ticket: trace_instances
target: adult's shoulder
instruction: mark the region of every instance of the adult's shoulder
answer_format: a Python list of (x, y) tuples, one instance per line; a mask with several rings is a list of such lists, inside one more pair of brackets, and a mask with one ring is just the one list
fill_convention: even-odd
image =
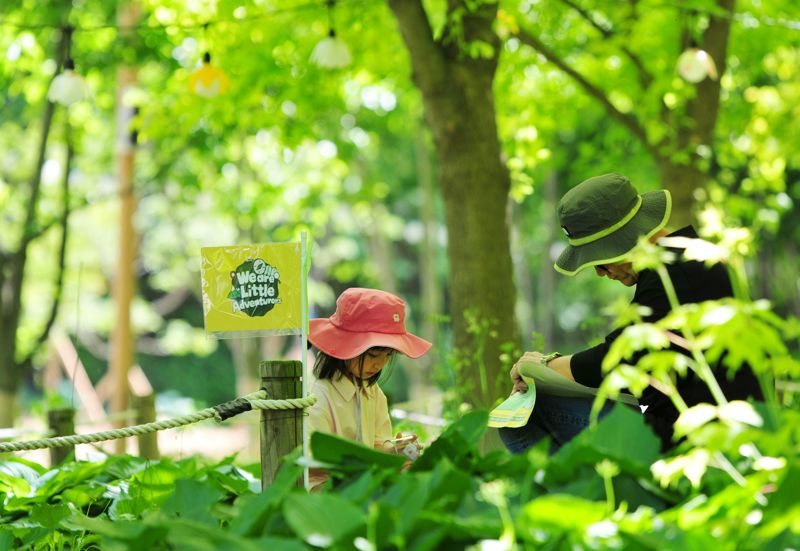
[[(671, 278), (678, 294), (681, 302), (699, 302), (703, 300), (717, 299), (732, 295), (730, 281), (726, 267), (720, 263), (709, 265), (697, 260), (688, 260), (683, 257), (683, 248), (670, 248), (676, 255), (676, 262), (666, 265), (667, 271)], [(696, 230), (691, 226), (687, 226), (669, 234), (667, 237), (699, 238)]]
[(698, 238), (698, 235), (694, 227), (690, 225), (681, 228), (673, 231), (665, 236), (668, 237), (677, 237)]

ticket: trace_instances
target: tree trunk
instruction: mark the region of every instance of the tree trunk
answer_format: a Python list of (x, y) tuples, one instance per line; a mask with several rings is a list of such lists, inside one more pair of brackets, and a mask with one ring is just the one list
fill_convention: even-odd
[(552, 265), (551, 250), (557, 239), (555, 229), (559, 227), (557, 219), (558, 186), (559, 176), (555, 172), (544, 181), (544, 226), (545, 230), (542, 238), (545, 243), (545, 249), (544, 262), (540, 270), (537, 291), (538, 301), (536, 310), (537, 327), (536, 331), (542, 335), (543, 343), (546, 350), (554, 350), (555, 346), (554, 318), (555, 314), (556, 273)]
[[(462, 352), (478, 352), (473, 365), (485, 367), (484, 374), (477, 368), (473, 376), (478, 383), (475, 404), (482, 407), (489, 406), (509, 381), (499, 359), (502, 343), (510, 342), (517, 346), (518, 337), (514, 313), (515, 292), (509, 242), (507, 202), (510, 185), (509, 173), (501, 160), (501, 151), (496, 127), (494, 97), (492, 89), (500, 43), (492, 28), (497, 8), (496, 4), (482, 5), (475, 10), (463, 2), (449, 2), (449, 16), (455, 9), (465, 12), (462, 18), (449, 17), (443, 41), (434, 40), (426, 13), (419, 0), (389, 0), (411, 58), (414, 80), (421, 91), (427, 120), (432, 132), (438, 157), (448, 234), (449, 288), (455, 348)], [(494, 47), (491, 59), (471, 58), (458, 44), (460, 34), (451, 28), (455, 21), (463, 26), (463, 36), (466, 41), (480, 40)], [(480, 320), (488, 320), (493, 326), (483, 345), (477, 345), (464, 314), (470, 308)]]
[(387, 214), (387, 210), (385, 206), (377, 202), (373, 202), (370, 206), (370, 210), (371, 226), (364, 236), (368, 246), (373, 265), (375, 267), (382, 290), (398, 295), (398, 287), (395, 274), (391, 260), (393, 256), (392, 244), (383, 232), (381, 228), (381, 219)]
[(17, 390), (11, 391), (0, 388), (0, 428), (13, 427), (15, 421)]
[(703, 159), (698, 153), (698, 147), (703, 146), (710, 152), (713, 147), (715, 128), (719, 112), (720, 96), (720, 79), (725, 71), (730, 28), (735, 0), (717, 0), (717, 5), (721, 12), (729, 15), (718, 17), (711, 17), (708, 26), (704, 32), (701, 46), (715, 61), (719, 75), (717, 79), (707, 78), (696, 84), (696, 96), (687, 104), (685, 113), (674, 113), (667, 117), (666, 124), (678, 128), (676, 142), (670, 150), (678, 152), (682, 158), (687, 158), (688, 162), (680, 163), (674, 160), (671, 155), (656, 157), (662, 184), (672, 194), (673, 208), (670, 225), (674, 230), (694, 222), (695, 205), (706, 200), (705, 190), (708, 182), (707, 170), (702, 167)]
[[(528, 350), (528, 340), (534, 331), (540, 331), (537, 315), (537, 298), (534, 289), (535, 276), (531, 272), (530, 260), (526, 255), (528, 241), (527, 236), (523, 230), (524, 225), (522, 221), (524, 217), (521, 205), (511, 202), (512, 217), (511, 230), (511, 247), (514, 252), (512, 256), (517, 292), (520, 299), (516, 312), (523, 340), (522, 347)], [(539, 272), (541, 278), (543, 273)]]
[(707, 176), (695, 166), (691, 165), (678, 164), (666, 158), (661, 158), (656, 161), (663, 187), (670, 192), (672, 203), (672, 212), (669, 222), (669, 228), (677, 229), (693, 223), (697, 190), (705, 189)]
[[(438, 239), (438, 226), (435, 215), (436, 195), (428, 140), (421, 123), (415, 135), (415, 160), (417, 181), (420, 191), (419, 214), (423, 229), (423, 236), (420, 244), (419, 261), (420, 268), (419, 275), (421, 312), (420, 317), (420, 335), (425, 338), (437, 343), (437, 317), (441, 312), (441, 288), (437, 277)], [(427, 415), (433, 413), (429, 397), (432, 385), (430, 371), (434, 363), (436, 351), (433, 351), (416, 361), (418, 367), (413, 367), (407, 371), (410, 382), (410, 400), (424, 408)]]
[[(30, 194), (19, 247), (10, 253), (0, 250), (0, 427), (13, 427), (16, 414), (16, 397), (23, 374), (24, 366), (17, 361), (17, 338), (22, 308), (21, 301), (25, 270), (29, 246), (36, 236), (37, 210), (41, 181), (42, 168), (45, 160), (48, 141), (56, 105), (47, 100), (42, 121), (42, 129), (34, 171), (29, 183)], [(62, 32), (56, 53), (57, 70), (53, 78), (59, 74), (69, 46), (70, 32)]]

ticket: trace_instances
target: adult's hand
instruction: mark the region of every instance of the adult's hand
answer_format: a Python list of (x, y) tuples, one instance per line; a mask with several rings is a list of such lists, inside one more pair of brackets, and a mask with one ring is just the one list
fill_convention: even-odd
[(525, 364), (529, 364), (532, 362), (540, 362), (542, 354), (538, 352), (533, 351), (529, 352), (525, 352), (517, 361), (513, 366), (510, 372), (510, 376), (512, 381), (513, 387), (512, 394), (516, 392), (526, 393), (528, 389), (528, 386), (522, 378)]

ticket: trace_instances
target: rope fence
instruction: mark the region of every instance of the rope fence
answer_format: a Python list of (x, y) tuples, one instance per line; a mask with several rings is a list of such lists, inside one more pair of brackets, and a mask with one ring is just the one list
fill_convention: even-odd
[(104, 441), (140, 435), (152, 432), (179, 427), (212, 418), (219, 422), (251, 409), (268, 410), (304, 409), (316, 403), (316, 398), (312, 395), (303, 398), (289, 399), (267, 399), (267, 393), (263, 389), (231, 401), (201, 410), (197, 412), (169, 419), (128, 427), (80, 435), (71, 435), (17, 442), (8, 442), (0, 443), (0, 453), (6, 452), (53, 448)]

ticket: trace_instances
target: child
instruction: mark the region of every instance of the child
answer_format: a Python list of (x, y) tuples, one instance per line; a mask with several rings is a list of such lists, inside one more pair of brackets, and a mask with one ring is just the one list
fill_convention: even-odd
[[(404, 325), (405, 302), (397, 296), (380, 290), (361, 288), (349, 288), (339, 296), (335, 313), (329, 318), (309, 319), (309, 340), (318, 350), (313, 372), (316, 378), (311, 390), (318, 400), (309, 410), (309, 430), (327, 432), (385, 451), (396, 452), (388, 441), (393, 438), (386, 396), (376, 383), (382, 370), (398, 352), (412, 358), (418, 358), (430, 349), (431, 343), (407, 332)], [(323, 473), (314, 470), (310, 474), (310, 484), (313, 489), (328, 477)]]

